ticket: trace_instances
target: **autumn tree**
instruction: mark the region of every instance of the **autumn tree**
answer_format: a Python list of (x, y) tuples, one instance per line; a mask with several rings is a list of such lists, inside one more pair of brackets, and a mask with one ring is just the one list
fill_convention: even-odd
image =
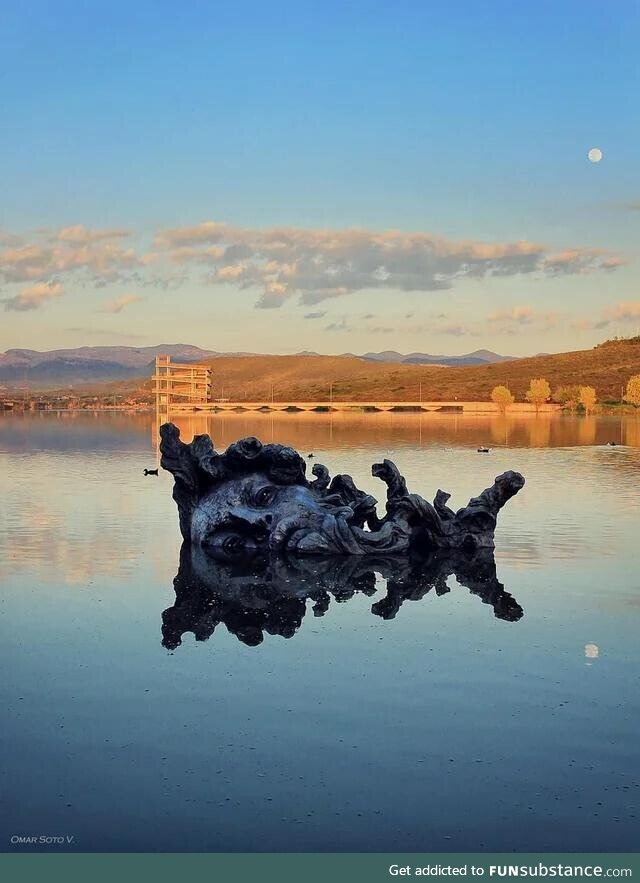
[(566, 386), (562, 386), (556, 389), (552, 397), (554, 401), (571, 410), (574, 410), (580, 401), (580, 393), (581, 387), (577, 385), (568, 385)]
[(535, 378), (530, 381), (529, 388), (524, 396), (528, 401), (535, 405), (536, 413), (538, 412), (540, 405), (546, 403), (550, 397), (551, 391), (549, 384), (544, 378)]
[(498, 407), (501, 413), (505, 413), (508, 406), (514, 403), (515, 397), (508, 388), (503, 385), (498, 385), (491, 391), (491, 399)]
[(640, 405), (640, 374), (632, 376), (628, 381), (624, 398), (626, 402), (638, 406)]
[(590, 414), (593, 410), (597, 402), (596, 390), (590, 386), (581, 386), (579, 392), (579, 402), (584, 407), (586, 414)]

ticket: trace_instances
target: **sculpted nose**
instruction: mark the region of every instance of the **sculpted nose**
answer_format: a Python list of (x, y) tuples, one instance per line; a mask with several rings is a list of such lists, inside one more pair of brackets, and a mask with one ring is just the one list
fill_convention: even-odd
[(258, 513), (246, 508), (235, 507), (230, 512), (229, 521), (239, 528), (251, 532), (261, 532), (266, 531), (270, 528), (272, 521), (272, 515), (269, 513)]

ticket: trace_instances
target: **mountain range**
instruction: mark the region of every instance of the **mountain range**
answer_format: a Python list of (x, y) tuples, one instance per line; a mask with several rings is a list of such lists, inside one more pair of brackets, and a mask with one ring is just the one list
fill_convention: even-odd
[(195, 346), (178, 344), (163, 344), (149, 347), (105, 346), (88, 346), (70, 349), (61, 349), (43, 352), (29, 349), (12, 349), (0, 354), (0, 383), (22, 384), (26, 386), (44, 388), (56, 385), (70, 385), (87, 382), (117, 380), (138, 377), (151, 373), (156, 355), (167, 354), (178, 361), (193, 362), (214, 357), (219, 354)]
[[(156, 355), (167, 354), (176, 360), (187, 362), (200, 362), (220, 357), (256, 355), (248, 352), (225, 353), (203, 349), (196, 346), (183, 344), (163, 344), (147, 347), (113, 346), (93, 346), (45, 351), (26, 349), (12, 349), (0, 354), (0, 384), (44, 389), (64, 385), (70, 386), (90, 382), (123, 380), (151, 374)], [(344, 357), (358, 358), (370, 362), (380, 362), (450, 366), (486, 365), (507, 361), (516, 357), (503, 356), (488, 350), (479, 350), (460, 356), (433, 355), (419, 352), (404, 354), (394, 351), (370, 352), (360, 355), (345, 352)], [(306, 352), (297, 355), (315, 356), (319, 354)]]
[(425, 364), (451, 366), (462, 366), (491, 364), (513, 360), (519, 357), (500, 355), (487, 349), (481, 349), (459, 356), (434, 355), (418, 352), (403, 354), (395, 351), (371, 352), (366, 353), (360, 357), (369, 361), (393, 362), (407, 364)]

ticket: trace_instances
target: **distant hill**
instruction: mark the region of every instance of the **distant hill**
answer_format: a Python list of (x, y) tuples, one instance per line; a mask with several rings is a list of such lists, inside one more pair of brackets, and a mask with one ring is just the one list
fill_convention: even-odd
[(516, 359), (516, 356), (504, 356), (485, 349), (481, 349), (470, 353), (458, 356), (435, 355), (417, 352), (403, 354), (395, 351), (371, 352), (365, 353), (361, 358), (371, 361), (388, 362), (407, 364), (425, 364), (449, 366), (460, 366), (490, 364)]
[(150, 372), (156, 356), (160, 354), (169, 354), (174, 358), (189, 362), (203, 361), (217, 355), (214, 351), (204, 350), (192, 345), (174, 344), (162, 344), (151, 347), (101, 346), (53, 350), (44, 352), (27, 349), (12, 349), (0, 355), (0, 383), (26, 386), (41, 389), (51, 388), (63, 384), (70, 384), (118, 380), (137, 377)]
[[(392, 400), (417, 401), (422, 393), (422, 400), (487, 400), (494, 386), (505, 383), (521, 402), (530, 380), (535, 377), (546, 377), (553, 390), (562, 385), (584, 384), (594, 386), (600, 399), (620, 399), (621, 388), (633, 374), (640, 374), (640, 339), (607, 342), (592, 349), (475, 365), (441, 367), (431, 364), (393, 363), (350, 356), (293, 355), (237, 355), (207, 354), (202, 350), (190, 348), (191, 355), (212, 366), (213, 397), (240, 400), (270, 399), (272, 394), (276, 400), (327, 400), (331, 393), (336, 400)], [(78, 393), (82, 385), (84, 394), (124, 393), (142, 400), (151, 400), (151, 354), (170, 351), (169, 346), (138, 350), (141, 367), (128, 366), (137, 376), (116, 377), (107, 385), (89, 376), (88, 381), (75, 387)], [(90, 365), (83, 365), (84, 373), (92, 370)], [(184, 349), (178, 356), (187, 359)], [(34, 388), (46, 388), (35, 383)]]
[[(0, 385), (20, 386), (43, 390), (58, 387), (104, 381), (124, 380), (141, 376), (151, 372), (156, 355), (168, 353), (173, 359), (188, 362), (199, 362), (214, 358), (257, 355), (248, 352), (226, 353), (202, 349), (196, 346), (181, 344), (161, 344), (156, 346), (142, 347), (118, 346), (93, 346), (45, 351), (26, 349), (12, 349), (0, 355)], [(480, 350), (460, 357), (436, 356), (420, 353), (403, 354), (394, 352), (368, 353), (363, 356), (348, 354), (351, 358), (373, 361), (415, 364), (464, 365), (502, 361), (506, 358), (486, 350)], [(305, 352), (298, 355), (320, 356), (317, 352)]]

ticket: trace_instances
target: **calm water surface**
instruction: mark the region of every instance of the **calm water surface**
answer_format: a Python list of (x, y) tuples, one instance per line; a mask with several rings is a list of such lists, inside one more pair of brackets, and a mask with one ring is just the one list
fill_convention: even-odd
[[(310, 451), (333, 472), (349, 471), (362, 488), (383, 497), (369, 465), (384, 455), (397, 461), (411, 489), (431, 499), (439, 486), (451, 492), (453, 506), (462, 505), (510, 467), (526, 475), (527, 486), (502, 512), (496, 537), (497, 578), (517, 615), (504, 617), (504, 604), (458, 580), (390, 602), (392, 575), (380, 572), (368, 584), (346, 575), (323, 615), (293, 580), (282, 582), (275, 619), (234, 604), (218, 626), (200, 610), (178, 611), (173, 582), (179, 568), (180, 540), (169, 475), (144, 479), (142, 469), (156, 465), (155, 426), (152, 416), (69, 414), (0, 415), (0, 647), (2, 728), (0, 734), (0, 849), (12, 850), (11, 835), (70, 835), (82, 851), (465, 851), (487, 850), (628, 851), (637, 848), (639, 802), (640, 418), (526, 418), (396, 415), (234, 415), (179, 419), (185, 441), (195, 432), (210, 431), (219, 448), (247, 433)], [(487, 456), (476, 453), (478, 443), (492, 447)], [(313, 573), (305, 584), (313, 595)]]

